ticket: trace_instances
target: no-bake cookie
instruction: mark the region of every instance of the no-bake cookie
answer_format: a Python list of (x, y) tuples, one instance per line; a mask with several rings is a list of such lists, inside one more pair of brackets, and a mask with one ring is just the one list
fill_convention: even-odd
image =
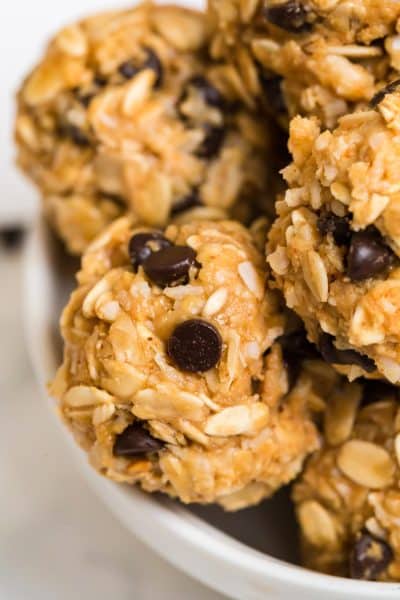
[(277, 205), (279, 216), (269, 234), (268, 260), (278, 286), (283, 292), (288, 306), (296, 311), (304, 321), (311, 340), (318, 345), (324, 358), (353, 379), (361, 375), (372, 377), (382, 376), (393, 383), (400, 383), (400, 271), (399, 267), (400, 241), (399, 195), (400, 125), (400, 94), (389, 87), (387, 94), (381, 93), (374, 99), (369, 110), (363, 110), (342, 117), (336, 130), (321, 132), (317, 120), (297, 117), (291, 122), (289, 146), (294, 160), (283, 172), (289, 188)]
[(319, 446), (319, 436), (309, 412), (323, 409), (322, 393), (336, 384), (337, 374), (330, 368), (315, 360), (308, 369), (301, 367), (299, 357), (307, 358), (307, 350), (302, 349), (294, 336), (281, 345), (273, 342), (283, 333), (284, 321), (276, 293), (265, 290), (266, 278), (265, 260), (242, 225), (231, 221), (170, 225), (164, 233), (137, 225), (125, 217), (114, 222), (89, 248), (83, 256), (77, 287), (60, 320), (65, 346), (64, 361), (52, 386), (52, 393), (58, 398), (60, 412), (79, 442), (88, 452), (91, 463), (101, 473), (117, 481), (140, 484), (147, 492), (162, 491), (185, 502), (218, 503), (231, 511), (257, 503), (297, 476), (305, 457)]
[(325, 446), (310, 459), (299, 481), (294, 487), (293, 494), (301, 530), (304, 562), (308, 567), (332, 574), (367, 580), (400, 581), (400, 498), (399, 484), (400, 472), (400, 415), (397, 388), (377, 382), (371, 382), (364, 388), (356, 383), (349, 383), (330, 403), (325, 420)]
[(235, 217), (248, 221), (256, 204), (270, 198), (272, 162), (270, 126), (264, 118), (257, 117), (244, 107), (223, 67), (211, 63), (207, 54), (207, 27), (204, 15), (179, 7), (144, 4), (134, 9), (97, 15), (65, 28), (52, 40), (43, 59), (26, 80), (19, 93), (16, 126), (19, 166), (36, 182), (43, 197), (43, 209), (71, 252), (80, 254), (104, 226), (127, 211), (133, 212), (145, 223), (159, 227), (184, 211), (194, 210), (195, 218), (222, 219), (230, 210)]
[(340, 116), (369, 101), (377, 90), (398, 76), (400, 65), (399, 32), (400, 3), (395, 0), (376, 1), (372, 0), (286, 0), (209, 0), (209, 15), (214, 25), (214, 37), (210, 52), (215, 58), (227, 60), (251, 100), (261, 99), (265, 106), (283, 123), (297, 114), (318, 116), (325, 127), (333, 127)]

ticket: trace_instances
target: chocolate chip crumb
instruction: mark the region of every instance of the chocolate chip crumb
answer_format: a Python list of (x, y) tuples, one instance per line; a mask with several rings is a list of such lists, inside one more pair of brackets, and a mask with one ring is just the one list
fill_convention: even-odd
[(199, 319), (192, 319), (182, 323), (176, 327), (173, 333), (167, 343), (167, 351), (168, 355), (177, 367), (183, 371), (194, 372), (205, 372), (216, 366), (220, 359), (222, 351), (222, 339), (217, 329), (209, 322)]
[(393, 559), (394, 555), (392, 549), (384, 540), (380, 539), (365, 531), (359, 537), (354, 545), (350, 558), (350, 574), (352, 578), (372, 581), (378, 579), (379, 575), (383, 573)]
[(292, 33), (301, 33), (309, 31), (312, 29), (312, 24), (310, 20), (310, 11), (300, 2), (296, 0), (290, 0), (281, 4), (268, 5), (264, 6), (262, 13), (265, 19), (271, 23), (283, 29)]
[(349, 217), (340, 217), (330, 212), (326, 212), (319, 216), (317, 223), (317, 227), (320, 233), (325, 236), (331, 234), (335, 242), (339, 246), (346, 246), (350, 243), (351, 237), (350, 221)]
[(161, 440), (154, 438), (144, 426), (140, 423), (135, 422), (127, 427), (122, 433), (117, 436), (114, 445), (113, 450), (114, 456), (129, 458), (133, 458), (154, 453), (159, 451), (163, 448), (164, 444)]

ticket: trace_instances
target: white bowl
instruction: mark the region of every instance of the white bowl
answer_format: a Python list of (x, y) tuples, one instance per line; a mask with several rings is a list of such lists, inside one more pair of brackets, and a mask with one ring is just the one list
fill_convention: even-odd
[[(260, 507), (229, 515), (216, 507), (186, 508), (163, 497), (146, 495), (137, 489), (111, 482), (95, 473), (87, 464), (85, 455), (74, 443), (68, 431), (57, 421), (60, 433), (68, 443), (71, 453), (76, 459), (88, 482), (118, 519), (133, 533), (174, 565), (213, 588), (238, 600), (265, 600), (278, 598), (284, 600), (329, 600), (399, 599), (400, 595), (400, 584), (385, 584), (355, 581), (317, 574), (285, 561), (296, 560), (296, 530), (286, 492), (281, 492), (272, 500), (264, 502)], [(73, 275), (78, 263), (66, 256), (43, 222), (37, 221), (26, 244), (24, 277), (25, 319), (28, 345), (35, 373), (45, 394), (45, 383), (53, 376), (61, 354), (61, 345), (57, 325), (60, 312), (74, 283)]]

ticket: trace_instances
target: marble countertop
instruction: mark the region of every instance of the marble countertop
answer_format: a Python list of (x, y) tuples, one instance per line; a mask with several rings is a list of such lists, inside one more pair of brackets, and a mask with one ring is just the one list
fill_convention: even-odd
[(24, 346), (21, 307), (21, 251), (5, 252), (3, 248), (0, 252), (0, 279), (3, 283), (0, 301), (0, 325), (2, 333), (0, 348), (0, 514), (0, 599), (5, 600), (69, 600), (73, 598), (92, 600), (159, 600), (223, 600), (222, 596), (212, 592), (174, 569), (132, 536), (120, 525), (83, 481), (72, 459), (65, 450), (65, 443), (58, 439), (51, 415), (36, 386)]

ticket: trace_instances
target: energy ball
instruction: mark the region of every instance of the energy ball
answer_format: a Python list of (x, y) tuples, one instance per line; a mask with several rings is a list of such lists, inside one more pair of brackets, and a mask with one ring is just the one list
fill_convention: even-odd
[(207, 56), (208, 35), (204, 15), (181, 7), (152, 5), (147, 3), (133, 9), (97, 15), (65, 28), (52, 40), (42, 60), (25, 81), (19, 93), (16, 132), (19, 165), (37, 185), (43, 197), (43, 210), (71, 252), (80, 254), (105, 225), (127, 212), (132, 212), (144, 223), (161, 228), (187, 210), (193, 210), (196, 218), (217, 219), (226, 218), (227, 212), (249, 221), (257, 204), (270, 197), (272, 165), (275, 159), (270, 151), (271, 128), (266, 119), (257, 117), (240, 102), (223, 69), (214, 67)]
[(300, 368), (290, 379), (286, 350), (274, 340), (283, 333), (284, 321), (279, 303), (274, 292), (265, 289), (267, 275), (263, 256), (256, 248), (248, 231), (236, 221), (197, 222), (180, 226), (170, 225), (165, 232), (139, 227), (126, 217), (113, 223), (88, 249), (83, 256), (78, 285), (62, 315), (61, 328), (65, 344), (64, 360), (52, 385), (52, 394), (58, 398), (60, 412), (81, 446), (87, 450), (92, 465), (102, 474), (116, 481), (139, 485), (148, 492), (161, 491), (186, 503), (218, 503), (230, 511), (255, 504), (295, 477), (301, 469), (305, 457), (319, 446), (319, 437), (310, 414), (324, 403), (319, 391), (330, 385), (330, 376), (318, 376)]
[(293, 495), (301, 531), (303, 555), (306, 566), (326, 573), (366, 580), (400, 581), (400, 466), (400, 419), (398, 389), (381, 382), (372, 382), (364, 388), (356, 383), (347, 383), (341, 394), (332, 399), (325, 420), (325, 446), (311, 457), (298, 483), (294, 486)]
[(289, 146), (294, 160), (283, 172), (289, 188), (277, 206), (278, 217), (269, 234), (268, 259), (278, 287), (283, 291), (287, 304), (303, 319), (310, 339), (318, 345), (324, 358), (352, 379), (359, 376), (382, 377), (395, 384), (400, 384), (400, 271), (399, 267), (400, 243), (399, 161), (400, 157), (400, 93), (380, 93), (374, 100), (371, 110), (359, 111), (341, 118), (336, 130), (322, 132), (315, 119), (297, 117), (292, 121)]
[(259, 1), (223, 0), (208, 0), (209, 14), (214, 31), (211, 53), (216, 59), (222, 59), (230, 63), (247, 94), (254, 100), (259, 99), (283, 123), (298, 114), (318, 116), (324, 127), (333, 127), (339, 117), (354, 110), (357, 105), (367, 103), (380, 87), (399, 77), (400, 66), (399, 33), (400, 3), (396, 0), (375, 1), (371, 0), (332, 0), (269, 0)]

